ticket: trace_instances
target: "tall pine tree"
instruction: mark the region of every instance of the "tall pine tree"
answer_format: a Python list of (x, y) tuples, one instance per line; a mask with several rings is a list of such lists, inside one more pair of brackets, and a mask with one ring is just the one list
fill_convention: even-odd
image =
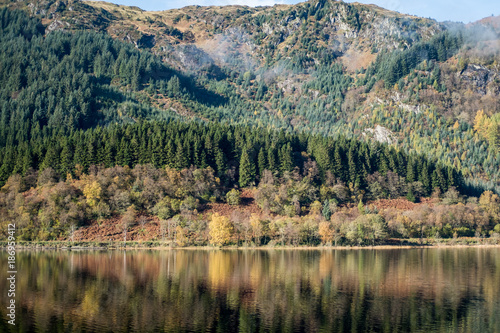
[(240, 160), (239, 173), (239, 183), (240, 187), (245, 187), (250, 185), (254, 182), (255, 178), (255, 167), (253, 163), (250, 159), (247, 149), (245, 147), (242, 152)]

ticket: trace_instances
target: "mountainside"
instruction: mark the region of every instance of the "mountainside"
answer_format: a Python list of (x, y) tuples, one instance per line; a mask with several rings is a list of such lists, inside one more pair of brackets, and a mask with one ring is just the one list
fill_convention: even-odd
[[(62, 29), (67, 30), (91, 29), (108, 33), (116, 38), (134, 43), (137, 47), (152, 49), (159, 54), (169, 54), (182, 66), (194, 65), (187, 59), (182, 59), (182, 52), (188, 58), (203, 52), (207, 53), (206, 59), (192, 59), (199, 64), (205, 62), (215, 62), (219, 65), (239, 67), (230, 60), (243, 60), (248, 56), (252, 61), (246, 66), (259, 67), (265, 64), (270, 65), (280, 58), (297, 56), (306, 62), (326, 63), (337, 57), (354, 55), (355, 51), (366, 52), (366, 60), (359, 60), (360, 65), (350, 65), (355, 69), (368, 64), (372, 51), (407, 47), (420, 40), (424, 40), (443, 30), (443, 26), (431, 20), (394, 13), (372, 5), (363, 5), (323, 0), (298, 4), (294, 6), (284, 5), (254, 8), (239, 6), (211, 7), (190, 6), (182, 9), (159, 12), (146, 12), (136, 7), (126, 7), (103, 2), (67, 2), (37, 1), (28, 3), (30, 14), (40, 16), (50, 31)], [(12, 5), (24, 7), (26, 3)]]
[(134, 84), (122, 81), (129, 90), (137, 90), (144, 102), (155, 107), (202, 119), (334, 135), (340, 133), (357, 137), (368, 136), (377, 125), (389, 130), (395, 143), (408, 151), (427, 152), (460, 169), (474, 178), (491, 181), (488, 186), (495, 186), (499, 176), (495, 135), (475, 135), (473, 128), (477, 112), (481, 110), (490, 118), (499, 111), (500, 78), (498, 64), (499, 41), (494, 18), (488, 18), (469, 27), (445, 25), (431, 20), (391, 12), (375, 6), (329, 1), (312, 1), (296, 5), (252, 8), (239, 6), (217, 7), (194, 6), (160, 12), (146, 12), (136, 7), (125, 7), (102, 2), (33, 1), (6, 3), (11, 8), (18, 7), (41, 19), (47, 32), (92, 30), (104, 33), (156, 55), (181, 76), (189, 87), (203, 87), (202, 91), (195, 91), (183, 101), (166, 94), (158, 82), (149, 82), (152, 75), (140, 69)]
[[(479, 196), (489, 190), (500, 194), (500, 43), (498, 17), (489, 17), (470, 25), (445, 23), (392, 12), (373, 5), (350, 4), (339, 1), (314, 0), (294, 5), (252, 8), (243, 6), (209, 7), (194, 6), (159, 12), (147, 12), (138, 8), (91, 1), (1, 1), (0, 18), (0, 155), (0, 181), (6, 192), (29, 194), (30, 183), (38, 191), (44, 184), (81, 177), (84, 173), (98, 174), (96, 167), (138, 167), (147, 164), (181, 170), (193, 165), (217, 177), (217, 190), (204, 198), (200, 193), (189, 196), (201, 201), (222, 200), (233, 186), (265, 185), (264, 170), (270, 171), (276, 183), (288, 184), (293, 171), (312, 182), (311, 198), (288, 195), (276, 200), (276, 214), (297, 215), (310, 210), (317, 198), (325, 208), (332, 199), (338, 204), (357, 203), (364, 200), (405, 196), (412, 201), (435, 194), (459, 203), (458, 194)], [(125, 212), (126, 204), (114, 206), (102, 198), (107, 208), (95, 206), (88, 199), (78, 207), (85, 212), (78, 221)], [(165, 191), (148, 204), (134, 195), (124, 201), (149, 214), (159, 214), (155, 208), (164, 195), (176, 200), (188, 200), (185, 194), (175, 194)], [(0, 201), (0, 208), (10, 207), (7, 194)], [(142, 186), (130, 188), (126, 191), (143, 192)], [(178, 213), (169, 200), (168, 209)], [(15, 174), (23, 174), (23, 179), (11, 178)], [(59, 220), (58, 214), (46, 219)], [(33, 182), (35, 176), (46, 180)], [(35, 208), (25, 214), (34, 215)]]

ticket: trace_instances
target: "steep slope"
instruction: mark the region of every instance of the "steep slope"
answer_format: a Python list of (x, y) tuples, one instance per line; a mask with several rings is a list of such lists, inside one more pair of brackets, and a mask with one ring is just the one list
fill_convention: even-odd
[(239, 67), (229, 59), (245, 60), (245, 52), (251, 52), (250, 57), (255, 62), (251, 65), (270, 65), (280, 58), (293, 57), (305, 58), (303, 64), (328, 62), (335, 58), (356, 52), (369, 53), (384, 49), (391, 50), (409, 46), (417, 41), (427, 39), (442, 30), (443, 26), (431, 20), (394, 13), (372, 5), (350, 4), (325, 0), (301, 3), (295, 6), (283, 5), (253, 8), (241, 6), (209, 7), (194, 6), (160, 12), (147, 12), (135, 7), (121, 6), (103, 2), (58, 1), (52, 2), (42, 0), (16, 3), (10, 7), (27, 7), (31, 14), (41, 16), (49, 30), (61, 29), (70, 30), (91, 29), (107, 32), (116, 38), (131, 42), (139, 47), (152, 49), (156, 52), (172, 56), (179, 64), (189, 68), (189, 62), (179, 58), (187, 45), (191, 45), (185, 53), (205, 51), (211, 59), (219, 65)]

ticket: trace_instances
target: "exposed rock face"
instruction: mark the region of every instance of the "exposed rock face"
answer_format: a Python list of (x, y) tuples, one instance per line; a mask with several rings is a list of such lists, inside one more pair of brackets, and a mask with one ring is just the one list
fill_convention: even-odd
[(393, 144), (397, 141), (394, 135), (391, 131), (384, 127), (379, 125), (376, 125), (374, 129), (370, 128), (367, 128), (363, 134), (365, 136), (371, 137), (377, 141), (381, 143)]
[(483, 66), (475, 64), (469, 64), (465, 70), (460, 74), (462, 79), (469, 83), (474, 87), (476, 92), (482, 95), (486, 95), (488, 92), (488, 85), (495, 80), (499, 73), (491, 70)]
[(399, 103), (400, 108), (408, 112), (412, 112), (416, 114), (419, 114), (423, 111), (421, 110), (426, 108), (426, 106), (420, 105), (411, 105), (404, 103)]
[(51, 31), (64, 30), (70, 26), (70, 24), (66, 22), (63, 22), (59, 20), (54, 20), (47, 28), (47, 30), (51, 32)]
[(50, 19), (54, 19), (60, 17), (63, 12), (67, 9), (72, 11), (72, 7), (67, 5), (70, 5), (74, 2), (65, 0), (59, 1), (37, 0), (33, 0), (27, 5), (30, 10), (32, 15), (38, 15), (42, 17)]
[(193, 45), (182, 45), (177, 48), (177, 54), (178, 58), (185, 68), (194, 69), (198, 69), (205, 66), (213, 64), (213, 59), (206, 53), (202, 50)]

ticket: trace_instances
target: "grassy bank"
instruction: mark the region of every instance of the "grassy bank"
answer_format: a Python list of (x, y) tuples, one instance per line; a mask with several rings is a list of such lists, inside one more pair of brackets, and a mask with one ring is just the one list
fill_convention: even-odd
[[(453, 247), (476, 246), (500, 246), (500, 239), (496, 238), (462, 237), (463, 238), (439, 239), (429, 238), (391, 239), (386, 242), (381, 242), (374, 244), (357, 246), (341, 244), (337, 246), (331, 244), (312, 246), (297, 246), (276, 244), (272, 245), (255, 246), (253, 243), (246, 246), (239, 246), (233, 245), (221, 247), (213, 246), (178, 246), (172, 243), (161, 241), (129, 241), (125, 242), (109, 241), (80, 241), (76, 242), (66, 241), (22, 241), (16, 242), (16, 247), (23, 249), (65, 249), (69, 250), (74, 249), (319, 249), (380, 249), (403, 248), (436, 247)], [(6, 248), (8, 243), (7, 241), (0, 241), (0, 248)]]

